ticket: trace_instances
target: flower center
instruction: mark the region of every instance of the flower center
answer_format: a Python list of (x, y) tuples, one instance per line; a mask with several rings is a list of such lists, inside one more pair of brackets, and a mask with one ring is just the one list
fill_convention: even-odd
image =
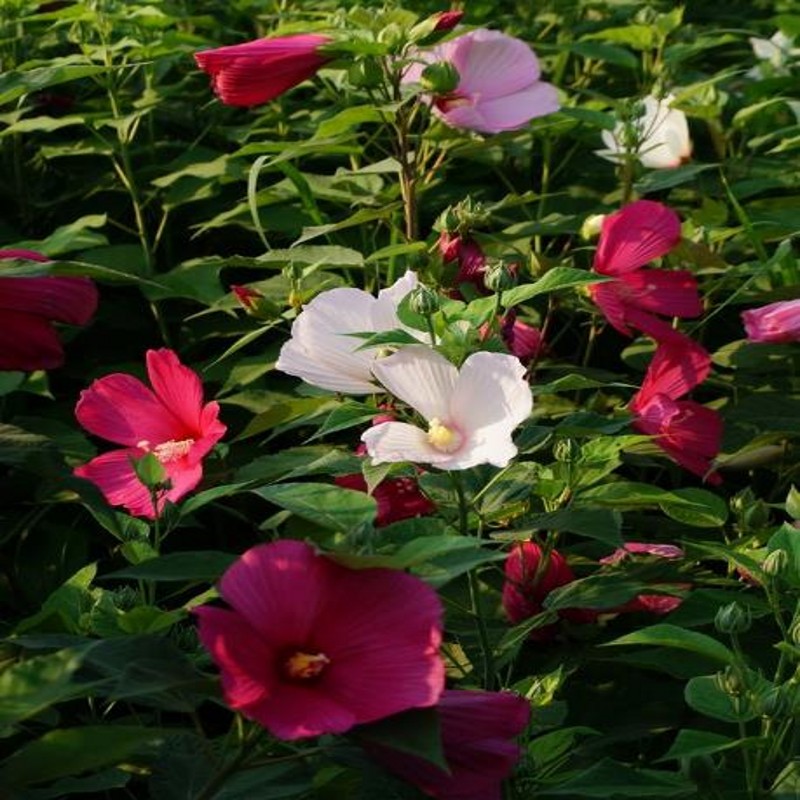
[(325, 669), (330, 662), (330, 659), (322, 653), (313, 654), (300, 651), (296, 651), (286, 659), (283, 665), (285, 676), (293, 680), (308, 680), (318, 677)]
[(433, 418), (430, 422), (427, 437), (430, 444), (436, 449), (446, 453), (451, 453), (457, 450), (461, 446), (463, 439), (462, 435), (456, 430), (445, 425), (437, 418)]
[(169, 440), (152, 447), (149, 441), (143, 440), (137, 443), (137, 447), (147, 452), (152, 452), (156, 457), (160, 463), (165, 464), (176, 461), (186, 456), (190, 451), (195, 442), (192, 438), (181, 440)]
[(435, 107), (443, 113), (447, 113), (452, 110), (460, 107), (464, 107), (473, 105), (473, 101), (468, 96), (455, 92), (435, 97), (434, 102)]

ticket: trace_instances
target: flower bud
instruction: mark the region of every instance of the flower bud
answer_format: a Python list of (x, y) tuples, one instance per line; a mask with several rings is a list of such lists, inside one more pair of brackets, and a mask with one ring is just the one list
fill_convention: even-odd
[(785, 506), (787, 514), (792, 517), (792, 519), (796, 520), (800, 519), (800, 492), (793, 484), (790, 488), (786, 501)]
[(447, 10), (434, 15), (436, 20), (434, 30), (436, 32), (444, 32), (452, 30), (461, 20), (464, 15), (464, 10)]
[(150, 489), (155, 490), (163, 489), (168, 480), (168, 477), (163, 465), (159, 460), (155, 453), (148, 452), (140, 458), (135, 458), (131, 459), (132, 466), (135, 473), (140, 482)]
[(745, 632), (750, 628), (752, 621), (752, 616), (749, 607), (742, 607), (736, 601), (719, 608), (716, 614), (714, 622), (715, 626), (720, 633), (729, 634), (736, 634)]
[(794, 698), (792, 688), (788, 686), (778, 686), (772, 688), (764, 694), (759, 696), (757, 700), (758, 711), (764, 716), (775, 718), (785, 717), (791, 712)]
[(573, 463), (579, 459), (581, 455), (581, 447), (576, 440), (568, 438), (557, 440), (554, 446), (553, 451), (554, 458), (558, 461), (568, 463)]
[(492, 292), (497, 293), (513, 288), (516, 285), (517, 281), (514, 269), (500, 260), (492, 260), (486, 262), (484, 269), (483, 282), (487, 289)]
[(800, 618), (792, 626), (789, 631), (789, 636), (793, 644), (794, 644), (800, 647)]
[(723, 671), (717, 673), (714, 677), (716, 686), (723, 692), (731, 697), (739, 697), (744, 694), (747, 689), (747, 684), (744, 676), (738, 667), (731, 665), (727, 665)]
[(590, 240), (598, 236), (602, 228), (602, 224), (606, 215), (598, 214), (594, 214), (586, 218), (580, 230), (580, 236), (585, 240)]
[(769, 509), (764, 502), (758, 500), (743, 511), (742, 518), (742, 522), (746, 530), (759, 530), (765, 527), (769, 524), (769, 518), (770, 514)]
[(448, 95), (455, 91), (459, 84), (460, 80), (460, 76), (456, 68), (450, 62), (438, 62), (427, 66), (423, 69), (420, 79), (420, 84), (424, 90), (436, 95)]
[(788, 555), (785, 550), (778, 548), (767, 555), (761, 566), (765, 574), (771, 577), (778, 577), (784, 570), (788, 563)]
[(440, 304), (440, 299), (436, 292), (424, 286), (419, 286), (410, 293), (409, 304), (409, 308), (415, 313), (425, 316), (429, 316), (438, 311)]

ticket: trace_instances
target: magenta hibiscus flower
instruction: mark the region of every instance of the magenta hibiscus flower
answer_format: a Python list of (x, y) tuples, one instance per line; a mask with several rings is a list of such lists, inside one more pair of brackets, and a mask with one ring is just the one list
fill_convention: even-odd
[(438, 706), (443, 751), (449, 770), (449, 774), (436, 766), (417, 757), (382, 746), (367, 745), (367, 750), (374, 759), (388, 770), (418, 787), (429, 796), (443, 800), (502, 800), (502, 782), (511, 772), (519, 760), (521, 748), (512, 740), (521, 733), (529, 722), (530, 706), (525, 699), (509, 692), (448, 690), (443, 693)]
[(779, 343), (800, 342), (800, 299), (787, 301), (781, 301), (757, 308), (744, 311), (741, 315), (749, 341), (760, 343)]
[(239, 44), (203, 51), (195, 54), (195, 60), (199, 67), (211, 76), (214, 91), (224, 104), (237, 106), (253, 106), (268, 102), (291, 88), (312, 77), (331, 57), (318, 53), (320, 47), (330, 41), (329, 37), (317, 34), (303, 34), (273, 38), (264, 38)]
[[(34, 277), (3, 277), (0, 272), (0, 313), (2, 317), (0, 328), (0, 370), (31, 371), (41, 369), (45, 370), (60, 367), (64, 361), (64, 351), (52, 322), (60, 322), (76, 325), (86, 325), (95, 312), (98, 301), (98, 292), (92, 281), (83, 277), (38, 276)], [(0, 250), (0, 259), (24, 259), (45, 263), (48, 258), (36, 252), (25, 250)]]
[(412, 708), (435, 705), (444, 687), (444, 665), (439, 653), (442, 628), (442, 608), (435, 591), (419, 579), (400, 571), (383, 568), (356, 570), (339, 565), (303, 542), (283, 540), (250, 549), (223, 574), (219, 591), (231, 609), (203, 606), (197, 609), (200, 639), (221, 669), (225, 700), (231, 707), (264, 726), (276, 737), (287, 740), (347, 731), (356, 724), (369, 722)]
[(710, 369), (710, 357), (703, 347), (686, 337), (681, 336), (660, 342), (641, 387), (629, 405), (635, 416), (632, 427), (639, 432), (652, 436), (655, 443), (680, 465), (689, 471), (715, 484), (721, 481), (720, 475), (711, 471), (712, 461), (720, 450), (722, 435), (722, 421), (718, 412), (694, 402), (678, 399), (690, 391), (705, 379)]
[(432, 63), (449, 63), (458, 71), (459, 81), (453, 92), (433, 97), (433, 112), (450, 126), (488, 133), (494, 133), (521, 128), (534, 118), (556, 112), (559, 108), (557, 90), (550, 84), (540, 81), (540, 69), (537, 57), (525, 42), (497, 31), (478, 29), (450, 40), (428, 51), (415, 54), (422, 63), (413, 64), (404, 75), (404, 82), (418, 82), (426, 65)]
[[(112, 450), (75, 469), (75, 474), (95, 483), (111, 505), (122, 505), (133, 515), (153, 518), (167, 500), (175, 502), (197, 486), (202, 477), (202, 460), (225, 433), (227, 427), (218, 420), (219, 408), (217, 402), (203, 403), (202, 383), (196, 373), (180, 363), (176, 354), (168, 349), (146, 351), (147, 370), (152, 390), (132, 375), (117, 373), (100, 378), (82, 392), (76, 408), (76, 416), (81, 425), (95, 435), (121, 445), (123, 449)], [(150, 492), (135, 474), (132, 462), (152, 452), (163, 466), (172, 487), (158, 497), (158, 508), (154, 510)]]
[(593, 299), (611, 325), (626, 336), (631, 336), (630, 326), (660, 340), (669, 335), (670, 326), (653, 315), (684, 318), (699, 316), (703, 310), (695, 279), (690, 272), (683, 270), (672, 271), (642, 268), (649, 262), (666, 254), (678, 244), (681, 234), (679, 217), (671, 209), (656, 202), (641, 199), (606, 217), (603, 221), (600, 239), (594, 260), (593, 271), (616, 280), (589, 286)]

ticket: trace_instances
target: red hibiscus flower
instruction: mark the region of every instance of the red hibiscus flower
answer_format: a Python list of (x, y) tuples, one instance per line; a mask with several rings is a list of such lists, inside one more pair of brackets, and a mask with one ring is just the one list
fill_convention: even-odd
[[(87, 431), (124, 447), (98, 456), (88, 463), (75, 469), (75, 474), (96, 483), (111, 505), (122, 505), (133, 515), (154, 518), (167, 500), (175, 502), (196, 487), (202, 478), (202, 460), (225, 433), (227, 427), (218, 420), (219, 408), (217, 402), (203, 403), (202, 383), (196, 373), (180, 363), (172, 349), (148, 350), (146, 356), (147, 370), (152, 390), (132, 375), (117, 373), (100, 378), (82, 392), (76, 408), (77, 419)], [(136, 476), (132, 462), (152, 452), (163, 466), (172, 487), (160, 494), (155, 510), (149, 489)]]
[(287, 740), (347, 731), (357, 724), (370, 722), (412, 708), (432, 706), (438, 701), (444, 686), (444, 665), (438, 651), (441, 640), (442, 608), (436, 592), (419, 579), (397, 570), (379, 568), (356, 570), (339, 565), (303, 542), (284, 540), (251, 548), (227, 570), (220, 582), (220, 593), (231, 609), (203, 606), (194, 610), (199, 619), (199, 637), (221, 670), (224, 695), (229, 706), (266, 727), (276, 737)]
[[(98, 301), (98, 292), (92, 281), (83, 277), (38, 276), (34, 277), (3, 277), (0, 268), (0, 311), (3, 323), (0, 327), (0, 370), (18, 370), (22, 371), (45, 370), (60, 367), (64, 361), (63, 348), (52, 322), (60, 322), (76, 325), (86, 325), (95, 312)], [(24, 259), (45, 263), (48, 258), (38, 253), (25, 250), (0, 250), (0, 259)]]
[(673, 210), (655, 201), (639, 200), (604, 218), (593, 269), (599, 275), (611, 277), (613, 281), (590, 286), (590, 291), (595, 302), (612, 326), (625, 335), (631, 336), (631, 326), (659, 340), (672, 328), (653, 314), (671, 317), (697, 317), (703, 312), (695, 278), (686, 270), (670, 271), (643, 267), (649, 262), (666, 254), (680, 242), (680, 220)]
[(195, 60), (199, 67), (211, 76), (213, 89), (223, 103), (236, 106), (252, 106), (265, 103), (277, 97), (289, 89), (310, 78), (331, 58), (319, 53), (319, 48), (332, 40), (328, 36), (316, 34), (303, 34), (272, 38), (264, 38), (239, 44), (203, 51), (195, 54)]

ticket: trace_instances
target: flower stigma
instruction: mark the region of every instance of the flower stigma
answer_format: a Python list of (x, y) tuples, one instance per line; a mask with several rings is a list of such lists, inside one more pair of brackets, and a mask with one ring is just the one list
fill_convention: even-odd
[(171, 463), (185, 457), (190, 451), (195, 442), (192, 438), (181, 440), (169, 440), (152, 447), (148, 440), (143, 440), (137, 443), (137, 447), (147, 452), (152, 452), (156, 457), (160, 463), (165, 464)]
[(330, 662), (330, 659), (322, 653), (313, 654), (297, 651), (287, 658), (283, 665), (286, 676), (291, 679), (298, 680), (306, 680), (318, 677), (324, 670)]
[(456, 430), (445, 425), (437, 418), (433, 418), (430, 422), (427, 437), (429, 443), (436, 449), (443, 452), (448, 453), (454, 452), (461, 446), (463, 439), (462, 435)]

